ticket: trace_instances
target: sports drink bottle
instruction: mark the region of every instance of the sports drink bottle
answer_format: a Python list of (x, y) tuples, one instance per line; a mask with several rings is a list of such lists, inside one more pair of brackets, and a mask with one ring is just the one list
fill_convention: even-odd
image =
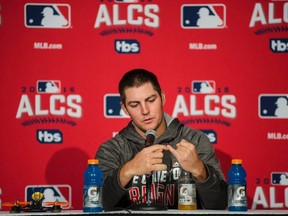
[(184, 170), (182, 170), (181, 175), (178, 181), (178, 209), (181, 210), (196, 210), (197, 208), (196, 189), (195, 181), (194, 180), (191, 173)]
[(240, 159), (233, 159), (232, 161), (232, 165), (228, 172), (228, 210), (231, 211), (247, 211), (247, 193), (246, 189), (247, 185), (246, 179), (247, 175), (245, 170), (242, 166), (242, 160)]
[(99, 163), (97, 159), (89, 159), (88, 162), (88, 166), (85, 171), (84, 173), (84, 177), (83, 198), (83, 212), (101, 212), (103, 211), (102, 200), (102, 194), (103, 176), (102, 172), (98, 166), (98, 162)]

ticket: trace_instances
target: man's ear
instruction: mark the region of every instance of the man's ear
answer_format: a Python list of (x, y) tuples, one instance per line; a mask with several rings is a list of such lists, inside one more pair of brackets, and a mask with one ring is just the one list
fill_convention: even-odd
[(162, 104), (163, 106), (166, 102), (166, 97), (164, 92), (162, 90), (161, 92)]
[(122, 110), (123, 110), (126, 115), (130, 116), (126, 108), (125, 103), (124, 105), (121, 101), (120, 104)]

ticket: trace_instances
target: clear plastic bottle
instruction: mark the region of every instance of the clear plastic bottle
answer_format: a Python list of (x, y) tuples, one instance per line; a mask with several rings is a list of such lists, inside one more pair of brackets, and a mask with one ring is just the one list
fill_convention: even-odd
[(246, 179), (247, 175), (245, 170), (242, 166), (242, 160), (240, 159), (233, 159), (232, 161), (232, 165), (228, 172), (228, 210), (231, 211), (247, 211), (248, 207), (247, 206), (247, 193), (246, 189), (247, 185)]
[(178, 209), (181, 210), (196, 210), (197, 208), (196, 189), (195, 181), (194, 180), (191, 173), (184, 170), (182, 170), (181, 175), (178, 181)]
[(88, 162), (88, 166), (85, 171), (84, 173), (84, 177), (83, 198), (83, 212), (102, 212), (103, 210), (101, 194), (102, 196), (103, 175), (102, 172), (98, 166), (98, 162), (99, 163), (97, 159), (89, 159)]

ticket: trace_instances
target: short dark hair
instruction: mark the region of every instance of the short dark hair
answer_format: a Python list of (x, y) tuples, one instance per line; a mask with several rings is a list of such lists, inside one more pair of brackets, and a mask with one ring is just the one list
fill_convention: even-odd
[(120, 81), (118, 86), (118, 90), (120, 94), (121, 100), (121, 102), (125, 104), (126, 97), (125, 92), (126, 89), (130, 87), (139, 87), (146, 83), (150, 82), (153, 86), (153, 87), (159, 94), (161, 97), (162, 90), (159, 83), (157, 78), (156, 75), (151, 72), (144, 69), (138, 68), (136, 69), (131, 70), (127, 72), (126, 72)]

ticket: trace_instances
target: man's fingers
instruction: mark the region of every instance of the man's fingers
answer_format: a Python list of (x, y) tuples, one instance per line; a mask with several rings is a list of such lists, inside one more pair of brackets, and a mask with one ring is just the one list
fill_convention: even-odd
[(167, 147), (168, 149), (176, 158), (178, 161), (180, 159), (180, 155), (172, 146), (168, 145)]
[(164, 164), (155, 164), (154, 167), (154, 171), (163, 171), (167, 170), (167, 166)]
[(195, 147), (193, 144), (183, 139), (184, 140), (180, 140), (182, 141), (176, 145), (178, 151), (179, 150), (186, 152), (189, 151), (194, 151)]
[(153, 145), (149, 147), (148, 147), (151, 151), (155, 152), (156, 151), (160, 151), (167, 150), (167, 146), (165, 145), (157, 144), (155, 144)]
[(154, 152), (153, 154), (153, 158), (163, 158), (164, 155), (162, 151), (160, 152)]
[(191, 145), (191, 143), (190, 143), (184, 139), (183, 139), (177, 144), (177, 148), (179, 146), (186, 147)]

